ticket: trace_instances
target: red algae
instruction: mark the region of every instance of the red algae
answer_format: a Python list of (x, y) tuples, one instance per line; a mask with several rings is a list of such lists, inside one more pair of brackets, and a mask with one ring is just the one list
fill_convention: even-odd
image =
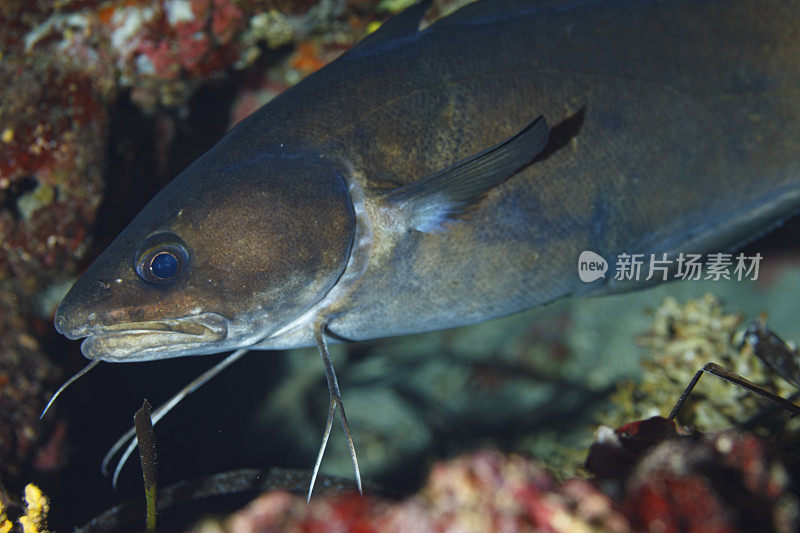
[(592, 446), (587, 461), (587, 469), (597, 476), (596, 481), (611, 494), (617, 494), (618, 505), (636, 530), (672, 532), (684, 531), (697, 532), (713, 531), (720, 532), (754, 530), (795, 531), (800, 523), (796, 498), (790, 493), (789, 477), (779, 460), (770, 453), (764, 443), (752, 434), (731, 430), (708, 435), (678, 431), (674, 423), (658, 417), (628, 424), (612, 432), (609, 427), (601, 431), (602, 438)]
[[(34, 463), (34, 468), (53, 469), (60, 465), (59, 449), (64, 439), (64, 426), (48, 438), (49, 426), (38, 421), (39, 413), (60, 376), (54, 365), (45, 356), (39, 340), (51, 326), (39, 306), (41, 294), (51, 283), (76, 270), (84, 249), (87, 234), (101, 200), (105, 137), (108, 118), (107, 106), (114, 96), (114, 85), (108, 81), (110, 63), (84, 46), (83, 34), (75, 34), (72, 47), (58, 48), (51, 39), (43, 39), (41, 49), (26, 50), (26, 30), (45, 18), (43, 3), (30, 3), (15, 10), (6, 4), (1, 17), (15, 21), (0, 32), (3, 45), (0, 69), (0, 126), (0, 374), (5, 377), (0, 382), (0, 479), (9, 482), (18, 478), (22, 469), (37, 453), (43, 460)], [(48, 439), (46, 458), (37, 447), (41, 439)]]
[(214, 9), (212, 14), (211, 25), (212, 34), (220, 44), (226, 44), (232, 40), (236, 32), (242, 27), (242, 23), (244, 19), (242, 11), (230, 0), (214, 0)]
[(630, 531), (627, 521), (620, 513), (614, 510), (610, 499), (586, 481), (576, 479), (560, 485), (535, 461), (514, 455), (507, 456), (495, 451), (482, 451), (434, 465), (427, 482), (419, 494), (398, 502), (353, 494), (341, 494), (314, 498), (307, 507), (304, 499), (281, 491), (270, 492), (260, 497), (222, 523), (208, 523), (193, 530), (197, 533), (208, 531), (264, 532), (269, 531), (338, 531), (361, 532), (463, 531), (467, 532), (504, 531), (508, 532), (525, 531), (557, 532), (595, 529), (612, 532)]
[(796, 531), (799, 522), (797, 502), (786, 471), (761, 440), (748, 433), (731, 430), (708, 435), (684, 431), (668, 420), (658, 417), (628, 424), (616, 430), (603, 427), (588, 456), (587, 468), (595, 477), (591, 479), (569, 479), (560, 484), (537, 460), (493, 451), (481, 451), (434, 464), (424, 486), (417, 494), (398, 501), (375, 496), (344, 493), (314, 497), (307, 507), (304, 498), (281, 491), (269, 491), (224, 520), (207, 520), (190, 531), (195, 532), (341, 531), (345, 532), (484, 531), (534, 531), (551, 532), (596, 531), (615, 532), (644, 531), (675, 532)]
[(0, 70), (5, 70), (12, 82), (0, 89), (3, 95), (0, 111), (0, 127), (2, 134), (0, 153), (0, 280), (13, 275), (20, 281), (44, 275), (53, 276), (69, 265), (75, 265), (87, 228), (91, 223), (101, 198), (102, 149), (107, 117), (102, 95), (96, 93), (93, 81), (86, 73), (55, 62), (44, 63), (32, 61), (16, 65), (11, 61), (5, 61)]

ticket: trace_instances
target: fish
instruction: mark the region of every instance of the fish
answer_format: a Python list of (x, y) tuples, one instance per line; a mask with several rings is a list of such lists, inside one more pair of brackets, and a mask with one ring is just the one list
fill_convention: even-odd
[[(504, 316), (569, 297), (607, 294), (646, 287), (608, 273), (586, 283), (577, 274), (578, 259), (585, 250), (608, 259), (626, 253), (669, 254), (734, 250), (780, 224), (800, 210), (800, 9), (796, 0), (480, 0), (421, 28), (431, 2), (424, 0), (393, 17), (342, 56), (254, 112), (160, 191), (72, 286), (54, 314), (55, 329), (70, 339), (82, 339), (81, 352), (92, 361), (65, 386), (100, 362), (132, 362), (235, 351), (153, 413), (154, 423), (182, 398), (250, 350), (272, 350), (318, 346), (332, 399), (309, 490), (309, 499), (337, 410), (344, 428), (359, 490), (362, 479), (328, 345), (452, 328)], [(118, 452), (133, 435), (130, 431), (111, 449)]]

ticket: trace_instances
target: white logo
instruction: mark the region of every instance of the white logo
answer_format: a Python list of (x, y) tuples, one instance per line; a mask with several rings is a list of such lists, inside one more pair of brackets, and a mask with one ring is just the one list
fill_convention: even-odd
[(608, 269), (608, 262), (601, 256), (594, 252), (586, 250), (582, 252), (578, 259), (578, 274), (582, 282), (588, 283), (604, 277)]

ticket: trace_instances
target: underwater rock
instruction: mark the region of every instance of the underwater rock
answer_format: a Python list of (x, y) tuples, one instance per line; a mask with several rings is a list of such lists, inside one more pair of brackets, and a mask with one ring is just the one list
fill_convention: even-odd
[(224, 520), (208, 519), (195, 526), (192, 533), (292, 531), (593, 531), (657, 531), (661, 532), (750, 531), (795, 532), (800, 524), (800, 507), (788, 472), (764, 441), (745, 431), (732, 430), (706, 434), (684, 430), (661, 416), (624, 425), (616, 430), (602, 426), (585, 462), (592, 479), (570, 479), (560, 484), (539, 462), (521, 456), (485, 450), (434, 464), (420, 492), (400, 501), (349, 493), (314, 497), (307, 507), (304, 498), (282, 491), (267, 492)]
[[(53, 430), (35, 420), (59, 377), (39, 342), (52, 327), (47, 319), (64, 285), (79, 267), (95, 229), (97, 213), (106, 184), (118, 178), (106, 169), (105, 148), (115, 97), (124, 92), (146, 112), (183, 106), (198, 87), (254, 62), (266, 51), (297, 43), (296, 49), (256, 75), (257, 87), (238, 87), (233, 123), (335, 57), (402, 3), (374, 0), (112, 0), (46, 1), (10, 0), (0, 5), (0, 79), (9, 81), (0, 86), (0, 408), (0, 481), (11, 482), (23, 463), (32, 461), (41, 469), (59, 465), (65, 425)], [(655, 305), (666, 291), (682, 291), (687, 284), (616, 299), (582, 301), (579, 308), (571, 303), (467, 330), (340, 348), (342, 382), (365, 473), (373, 478), (390, 469), (424, 469), (430, 457), (446, 449), (468, 449), (498, 439), (511, 448), (557, 453), (565, 447), (564, 429), (584, 425), (580, 418), (620, 376), (636, 372), (639, 354), (631, 345), (629, 333), (648, 320), (640, 310)], [(286, 430), (267, 439), (288, 441), (297, 464), (310, 464), (318, 445), (328, 395), (316, 352), (294, 352), (285, 357), (293, 373), (270, 394), (271, 412), (262, 416), (262, 431)], [(334, 433), (325, 466), (349, 475), (351, 467), (342, 439)], [(738, 417), (737, 409), (752, 402), (734, 387), (720, 382), (727, 392), (720, 397), (733, 413), (723, 411), (726, 421)], [(680, 391), (695, 368), (680, 356), (672, 357), (680, 377), (674, 381)], [(730, 320), (712, 316), (722, 324), (710, 344), (717, 348), (729, 330)], [(461, 0), (437, 2), (430, 19), (465, 3)], [(775, 309), (779, 296), (793, 304), (792, 290), (778, 290), (763, 308)], [(668, 412), (678, 395), (664, 391), (662, 403)], [(709, 407), (698, 427), (717, 414), (717, 407)], [(656, 364), (647, 372), (658, 378), (661, 370)], [(669, 342), (669, 326), (657, 334)], [(785, 312), (783, 320), (793, 320), (797, 312)], [(645, 415), (620, 415), (620, 422)], [(711, 305), (694, 314), (711, 314)], [(724, 295), (723, 283), (712, 287)]]
[(109, 66), (99, 62), (91, 65), (72, 55), (55, 56), (46, 53), (34, 53), (27, 55), (5, 55), (0, 62), (0, 79), (9, 80), (0, 85), (0, 260), (0, 280), (14, 278), (22, 291), (41, 282), (41, 278), (53, 278), (65, 270), (74, 270), (87, 232), (101, 199), (103, 158), (107, 119), (106, 107), (114, 93), (103, 82)]
[[(21, 54), (5, 48), (0, 63), (0, 117), (0, 481), (14, 486), (22, 468), (38, 453), (43, 458), (34, 465), (41, 469), (54, 469), (59, 465), (64, 426), (48, 437), (53, 428), (38, 421), (41, 409), (60, 377), (55, 365), (44, 354), (42, 339), (51, 327), (41, 303), (49, 287), (66, 272), (74, 272), (85, 248), (84, 241), (101, 199), (103, 151), (107, 115), (105, 107), (111, 95), (101, 81), (107, 72), (102, 62), (84, 63), (76, 56), (41, 53)], [(51, 442), (38, 449), (47, 438)]]
[[(708, 293), (699, 298), (689, 300), (682, 304), (669, 296), (652, 313), (652, 322), (647, 333), (639, 337), (639, 344), (648, 349), (650, 355), (641, 362), (645, 372), (640, 382), (622, 382), (612, 396), (612, 408), (600, 416), (601, 422), (613, 426), (654, 415), (669, 413), (696, 371), (711, 361), (787, 398), (796, 392), (795, 388), (758, 360), (751, 345), (742, 342), (745, 329), (744, 315), (740, 313), (729, 313), (717, 297)], [(715, 377), (707, 376), (701, 379), (693, 393), (678, 415), (679, 423), (700, 429), (705, 432), (716, 431), (743, 424), (771, 405), (744, 390)]]
[[(0, 150), (0, 406), (0, 478), (9, 483), (18, 475), (23, 464), (30, 460), (49, 429), (37, 419), (59, 375), (54, 366), (44, 355), (40, 339), (51, 327), (46, 318), (51, 311), (42, 309), (41, 302), (49, 287), (66, 273), (74, 272), (85, 249), (85, 239), (101, 200), (107, 113), (106, 107), (115, 94), (109, 82), (110, 64), (97, 54), (87, 55), (79, 50), (24, 50), (24, 30), (39, 14), (35, 3), (20, 5), (16, 11), (13, 3), (0, 10), (0, 40), (2, 44), (0, 66)], [(62, 426), (59, 439), (51, 439), (51, 452), (39, 464), (53, 469), (59, 463), (57, 449), (64, 430)]]
[(19, 313), (18, 304), (8, 292), (0, 292), (0, 486), (13, 486), (20, 476), (22, 465), (38, 454), (40, 470), (53, 470), (59, 465), (61, 456), (60, 449), (63, 438), (63, 427), (50, 435), (50, 444), (42, 446), (42, 441), (48, 437), (50, 429), (40, 423), (38, 419), (42, 406), (50, 392), (48, 387), (58, 375), (56, 368), (44, 355), (35, 331), (30, 330), (26, 321)]
[(781, 463), (762, 441), (750, 433), (734, 430), (705, 434), (685, 432), (676, 427), (675, 423), (659, 417), (624, 425), (616, 430), (604, 427), (598, 431), (599, 439), (591, 448), (587, 461), (587, 469), (596, 475), (595, 483), (613, 497), (635, 530), (672, 532), (683, 531), (796, 531), (800, 523), (800, 511), (796, 494), (790, 492), (792, 480)]
[[(62, 277), (76, 270), (84, 252), (86, 237), (102, 197), (105, 134), (108, 118), (107, 107), (114, 95), (110, 65), (102, 56), (79, 48), (25, 50), (25, 34), (47, 8), (43, 2), (10, 2), (0, 9), (0, 142), (0, 479), (12, 487), (22, 468), (38, 453), (40, 458), (33, 461), (36, 468), (53, 469), (59, 465), (64, 426), (48, 437), (53, 428), (39, 422), (38, 415), (60, 376), (42, 349), (42, 340), (51, 327), (47, 317), (51, 311), (42, 305)], [(46, 438), (51, 442), (37, 451)]]
[[(601, 426), (585, 465), (592, 478), (557, 481), (538, 460), (491, 450), (478, 451), (432, 465), (422, 489), (401, 500), (391, 499), (384, 488), (367, 485), (367, 496), (356, 494), (352, 481), (324, 479), (309, 505), (303, 495), (311, 474), (304, 472), (229, 472), (188, 482), (201, 490), (193, 499), (223, 496), (258, 488), (269, 490), (226, 518), (204, 518), (188, 531), (195, 533), (253, 533), (277, 531), (472, 531), (614, 532), (647, 531), (659, 532), (752, 531), (792, 532), (800, 525), (800, 510), (794, 480), (767, 443), (747, 432), (734, 430), (705, 434), (681, 429), (672, 421), (657, 417), (625, 424), (616, 430)], [(170, 506), (192, 500), (159, 501), (160, 516), (169, 520)], [(103, 531), (96, 519), (86, 531)], [(131, 514), (130, 502), (126, 511), (117, 511), (117, 519)], [(167, 487), (166, 492), (177, 494), (181, 489)]]
[(496, 451), (482, 451), (435, 464), (425, 485), (417, 495), (398, 502), (352, 494), (315, 497), (307, 507), (304, 498), (280, 491), (267, 493), (250, 503), (247, 507), (221, 522), (209, 520), (192, 529), (194, 533), (226, 532), (249, 533), (273, 531), (367, 531), (398, 532), (421, 531), (505, 532), (530, 531), (556, 532), (600, 530), (610, 532), (631, 531), (627, 521), (621, 514), (613, 509), (611, 501), (586, 481), (574, 479), (560, 485), (536, 462), (516, 455), (506, 456)]
[(116, 1), (65, 2), (29, 13), (26, 30), (17, 32), (26, 52), (45, 49), (65, 51), (84, 51), (87, 57), (108, 60), (114, 67), (114, 84), (119, 88), (131, 88), (131, 96), (144, 110), (153, 110), (157, 105), (174, 106), (182, 105), (200, 83), (225, 75), (226, 69), (248, 67), (260, 56), (263, 47), (275, 49), (288, 44), (303, 42), (315, 34), (329, 33), (332, 25), (347, 35), (347, 45), (352, 44), (364, 30), (363, 12), (370, 12), (371, 2), (350, 3), (327, 0), (300, 2), (275, 2), (263, 0), (151, 0), (136, 2)]

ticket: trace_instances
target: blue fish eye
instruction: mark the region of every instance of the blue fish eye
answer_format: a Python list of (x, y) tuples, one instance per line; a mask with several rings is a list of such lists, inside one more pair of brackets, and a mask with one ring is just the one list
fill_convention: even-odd
[(177, 279), (188, 264), (188, 253), (182, 240), (174, 234), (168, 233), (157, 233), (147, 238), (138, 249), (135, 258), (135, 269), (140, 278), (149, 283), (157, 285), (165, 285), (171, 283)]
[(156, 277), (160, 279), (168, 279), (173, 277), (177, 273), (179, 265), (178, 259), (171, 253), (167, 251), (162, 251), (157, 253), (152, 259), (150, 263), (150, 272)]

